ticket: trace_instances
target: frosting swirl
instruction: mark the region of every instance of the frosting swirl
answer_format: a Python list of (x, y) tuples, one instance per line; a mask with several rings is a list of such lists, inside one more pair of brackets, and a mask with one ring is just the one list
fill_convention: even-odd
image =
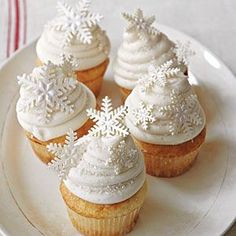
[(63, 71), (63, 66), (57, 66), (50, 63), (34, 69), (30, 75), (24, 75), (19, 78), (20, 88), (20, 97), (17, 103), (16, 108), (18, 121), (25, 130), (33, 134), (38, 140), (46, 141), (59, 136), (65, 135), (69, 128), (75, 130), (80, 128), (88, 119), (86, 115), (86, 109), (91, 107), (95, 108), (96, 104), (96, 100), (93, 94), (87, 87), (80, 83), (73, 77), (67, 77)]
[(74, 39), (71, 44), (64, 47), (62, 47), (62, 41), (64, 36), (64, 32), (59, 30), (54, 30), (45, 25), (44, 31), (38, 41), (36, 46), (36, 50), (38, 58), (43, 62), (51, 61), (55, 64), (61, 64), (61, 55), (72, 55), (77, 62), (78, 60), (77, 66), (74, 70), (85, 70), (96, 66), (100, 64), (107, 59), (110, 49), (110, 42), (105, 32), (101, 30), (98, 26), (93, 27), (92, 32), (91, 32), (93, 36), (92, 40), (90, 44), (86, 44), (82, 43), (79, 39)]
[(114, 66), (114, 78), (117, 84), (122, 87), (132, 90), (136, 85), (138, 80), (142, 77), (147, 73), (148, 64), (152, 63), (158, 66), (171, 59), (174, 63), (173, 66), (178, 66), (184, 74), (187, 69), (184, 64), (178, 62), (176, 55), (173, 49), (175, 45), (165, 34), (161, 33), (154, 35), (149, 35), (148, 39), (144, 40), (140, 38), (137, 31), (129, 32), (125, 31), (123, 37), (123, 42), (118, 50), (117, 57)]
[(166, 145), (174, 145), (182, 143), (192, 139), (200, 133), (204, 127), (206, 121), (204, 112), (199, 102), (186, 77), (181, 73), (179, 73), (171, 78), (167, 78), (167, 85), (154, 84), (151, 90), (145, 93), (143, 90), (142, 84), (138, 84), (127, 99), (125, 103), (129, 109), (128, 115), (126, 117), (126, 124), (134, 137), (148, 143)]
[(96, 137), (88, 136), (81, 139), (86, 139), (88, 143), (84, 144), (80, 138), (79, 142), (86, 146), (85, 150), (77, 167), (71, 168), (67, 177), (64, 182), (67, 187), (71, 192), (85, 200), (98, 204), (112, 204), (126, 200), (132, 196), (142, 187), (145, 180), (145, 171), (143, 157), (142, 153), (135, 145), (131, 137), (130, 136), (124, 137), (115, 136), (107, 137)]

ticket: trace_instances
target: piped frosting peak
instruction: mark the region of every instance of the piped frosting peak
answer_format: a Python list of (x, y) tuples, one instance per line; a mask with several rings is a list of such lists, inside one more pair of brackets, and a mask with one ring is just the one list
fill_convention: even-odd
[(76, 39), (80, 41), (85, 44), (91, 44), (93, 36), (92, 31), (95, 26), (99, 23), (103, 16), (97, 13), (93, 13), (89, 11), (90, 4), (91, 2), (87, 0), (81, 0), (73, 7), (68, 4), (64, 2), (59, 1), (57, 4), (57, 9), (58, 13), (57, 17), (48, 23), (47, 27), (53, 30), (62, 31), (64, 34), (62, 45), (63, 47), (70, 45), (73, 40)]
[(133, 15), (126, 13), (122, 14), (129, 23), (123, 35), (123, 41), (118, 50), (116, 59), (114, 65), (114, 78), (117, 84), (122, 87), (131, 90), (136, 86), (138, 79), (146, 74), (149, 64), (154, 64), (159, 66), (172, 59), (174, 66), (180, 69), (183, 73), (187, 73), (187, 66), (189, 62), (189, 58), (194, 54), (190, 47), (190, 42), (183, 43), (178, 41), (176, 43), (172, 41), (163, 33), (159, 31), (153, 25), (155, 20), (155, 16), (147, 17), (144, 16), (142, 10), (138, 9)]
[(79, 84), (75, 77), (70, 63), (66, 63), (61, 66), (57, 66), (49, 62), (48, 63), (40, 67), (35, 68), (32, 73), (28, 75), (24, 74), (17, 77), (18, 83), (21, 87), (21, 98), (18, 107), (18, 112), (29, 112), (33, 110), (37, 113), (37, 119), (39, 123), (43, 125), (49, 123), (52, 119), (52, 115), (57, 111), (63, 112), (69, 114), (74, 112), (74, 104), (68, 99), (68, 95), (75, 91), (75, 90)]
[(180, 72), (178, 68), (172, 67), (172, 61), (168, 61), (159, 67), (149, 66), (148, 73), (145, 77), (140, 80), (138, 84), (127, 99), (125, 104), (128, 108), (129, 111), (126, 117), (126, 123), (132, 135), (138, 139), (148, 143), (168, 145), (173, 145), (185, 142), (192, 139), (201, 132), (205, 125), (205, 115), (199, 103), (196, 95), (190, 85), (186, 76)]
[(140, 39), (144, 40), (148, 40), (149, 36), (155, 36), (160, 33), (159, 32), (152, 24), (153, 24), (155, 20), (155, 16), (148, 17), (144, 17), (143, 12), (141, 9), (137, 9), (134, 13), (133, 15), (128, 13), (122, 13), (123, 16), (129, 23), (128, 27), (126, 28), (126, 32), (131, 33), (136, 33), (139, 37)]
[(79, 128), (87, 121), (86, 112), (87, 108), (96, 106), (96, 100), (92, 92), (76, 80), (76, 76), (73, 70), (72, 62), (64, 57), (62, 57), (62, 65), (56, 65), (50, 62), (36, 68), (29, 74), (25, 74), (17, 77), (20, 88), (20, 97), (17, 103), (17, 108), (16, 106), (18, 120), (24, 129), (31, 133), (37, 138), (43, 141), (63, 135), (66, 133), (69, 127), (73, 128), (75, 130)]
[[(143, 157), (142, 153), (135, 145), (126, 128), (123, 123), (123, 119), (127, 112), (126, 107), (120, 107), (113, 110), (110, 99), (107, 97), (103, 99), (102, 108), (100, 112), (93, 110), (88, 110), (88, 115), (98, 123), (91, 129), (90, 133), (75, 142), (74, 134), (69, 132), (66, 144), (63, 146), (51, 143), (48, 147), (49, 151), (56, 155), (56, 159), (49, 164), (51, 168), (59, 172), (59, 176), (63, 179), (64, 183), (71, 192), (85, 200), (99, 204), (111, 204), (123, 201), (134, 195), (142, 186), (145, 180), (145, 171)], [(111, 122), (108, 124), (109, 118)]]
[(102, 18), (102, 15), (90, 11), (90, 1), (86, 0), (80, 0), (74, 7), (64, 2), (58, 2), (57, 6), (58, 12), (57, 16), (46, 25), (42, 34), (37, 43), (36, 48), (37, 55), (40, 60), (45, 63), (50, 60), (55, 64), (61, 64), (60, 54), (64, 54), (67, 56), (73, 55), (75, 62), (80, 61), (75, 68), (77, 70), (84, 70), (92, 68), (100, 64), (106, 60), (110, 51), (110, 42), (104, 30), (102, 30), (98, 24)]
[(177, 58), (177, 62), (180, 64), (183, 64), (187, 66), (189, 65), (190, 58), (195, 55), (195, 51), (191, 49), (191, 42), (189, 41), (184, 42), (184, 43), (180, 41), (176, 41), (174, 47), (173, 46), (173, 51), (175, 54)]

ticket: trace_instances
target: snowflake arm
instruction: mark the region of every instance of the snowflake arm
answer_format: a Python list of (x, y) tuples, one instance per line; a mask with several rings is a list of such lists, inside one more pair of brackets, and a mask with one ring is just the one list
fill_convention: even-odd
[(163, 76), (166, 76), (167, 78), (172, 77), (176, 75), (177, 75), (180, 70), (179, 68), (174, 68), (172, 67), (173, 63), (173, 62), (174, 61), (170, 60), (164, 63), (159, 67), (157, 69), (157, 73), (158, 73)]
[(97, 25), (103, 17), (102, 15), (95, 13), (90, 12), (89, 9), (90, 5), (90, 1), (86, 0), (81, 0), (73, 7), (66, 3), (62, 2), (58, 2), (57, 8), (58, 12), (58, 17), (49, 23), (49, 28), (55, 30), (64, 32), (63, 47), (69, 46), (74, 39), (79, 39), (82, 43), (86, 44), (90, 44), (93, 38), (92, 31), (91, 32), (92, 27)]
[(79, 63), (78, 59), (77, 59), (71, 54), (61, 54), (60, 59), (61, 63), (60, 61), (60, 66), (62, 66), (63, 71), (66, 76), (67, 74), (67, 77), (75, 77), (75, 72), (74, 72), (79, 65)]
[(87, 114), (96, 124), (90, 129), (89, 134), (93, 136), (106, 137), (117, 135), (122, 136), (124, 137), (128, 135), (128, 128), (123, 124), (123, 120), (125, 116), (127, 113), (127, 107), (122, 106), (113, 110), (111, 100), (107, 97), (106, 97), (102, 100), (102, 104), (101, 111), (98, 111), (94, 109), (89, 109), (87, 110)]
[(142, 102), (140, 102), (139, 107), (137, 109), (133, 109), (132, 112), (133, 115), (135, 119), (135, 125), (137, 126), (141, 125), (141, 127), (145, 130), (147, 130), (149, 128), (150, 124), (154, 123), (156, 120), (156, 119), (153, 114), (153, 105), (146, 105)]
[(190, 56), (191, 57), (195, 55), (195, 53), (190, 47), (190, 41), (183, 43), (179, 41), (177, 41), (174, 48), (173, 47), (173, 52), (176, 54), (177, 60), (179, 63), (182, 63), (187, 66), (189, 63)]
[(142, 76), (138, 81), (139, 86), (140, 84), (141, 92), (147, 93), (145, 92), (147, 92), (155, 85), (155, 81), (154, 79), (149, 77), (148, 75), (146, 75)]
[(85, 44), (91, 44), (93, 37), (89, 29), (85, 27), (81, 27), (80, 29), (79, 27), (77, 34), (76, 32), (75, 37)]
[(82, 0), (84, 1), (80, 1), (75, 5), (77, 6), (75, 6), (78, 12), (80, 11), (82, 15), (86, 15), (90, 6), (91, 2), (90, 0)]
[(170, 119), (171, 119), (170, 123), (169, 124), (169, 132), (171, 135), (175, 135), (181, 133), (186, 133), (184, 134), (192, 133), (195, 127), (199, 126), (203, 123), (202, 118), (197, 112), (193, 112), (194, 107), (195, 107), (197, 102), (196, 99), (196, 95), (192, 94), (186, 97), (184, 97), (176, 92), (175, 90), (172, 90), (170, 95), (171, 99), (171, 103), (170, 105), (161, 107), (160, 110), (161, 115)]
[(110, 99), (106, 96), (102, 101), (102, 105), (101, 110), (107, 115), (109, 115), (110, 111), (111, 113), (113, 109), (112, 107), (112, 103)]
[(78, 146), (77, 141), (77, 134), (71, 128), (67, 133), (64, 145), (61, 144), (51, 143), (47, 146), (48, 151), (54, 155), (55, 157), (48, 165), (49, 168), (57, 172), (60, 179), (65, 179), (65, 178), (68, 174), (70, 169), (73, 167), (77, 166), (85, 150), (83, 146), (84, 143), (82, 141)]
[(141, 9), (137, 9), (133, 15), (126, 13), (122, 13), (123, 17), (129, 22), (129, 24), (126, 30), (128, 31), (126, 32), (137, 32), (139, 37), (143, 40), (147, 40), (149, 36), (153, 35), (157, 35), (159, 32), (156, 28), (151, 25), (155, 22), (155, 18), (154, 16), (148, 17), (144, 17)]
[(114, 146), (109, 147), (110, 158), (106, 161), (106, 165), (114, 167), (114, 171), (116, 175), (118, 175), (123, 172), (123, 171), (133, 167), (137, 161), (138, 153), (139, 152), (135, 149), (131, 149), (127, 147), (125, 140), (121, 140), (117, 147), (112, 147)]
[(31, 96), (26, 96), (20, 99), (19, 107), (23, 112), (33, 110), (37, 114), (37, 118), (39, 122), (45, 124), (50, 122), (54, 112), (59, 111), (67, 113), (71, 113), (74, 112), (74, 106), (68, 98), (68, 95), (76, 89), (78, 85), (78, 83), (76, 79), (72, 77), (68, 77), (68, 71), (66, 72), (63, 65), (59, 66), (54, 65), (49, 62), (49, 63), (35, 69), (33, 71), (30, 75), (25, 75), (18, 77), (18, 82), (21, 87), (23, 92), (27, 93)]
[(148, 74), (141, 78), (138, 83), (141, 85), (141, 91), (146, 92), (153, 88), (155, 86), (163, 87), (167, 86), (168, 82), (168, 78), (170, 78), (177, 75), (179, 73), (180, 69), (178, 68), (173, 68), (172, 66), (174, 61), (170, 60), (158, 67), (153, 66), (155, 65), (150, 65), (148, 68)]

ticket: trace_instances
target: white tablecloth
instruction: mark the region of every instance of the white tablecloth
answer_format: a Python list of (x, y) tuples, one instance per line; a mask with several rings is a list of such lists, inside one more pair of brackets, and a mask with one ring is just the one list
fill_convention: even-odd
[[(113, 7), (117, 7), (121, 11), (127, 10), (128, 11), (140, 7), (146, 12), (151, 14), (155, 14), (158, 22), (167, 25), (184, 32), (194, 37), (210, 49), (229, 66), (235, 75), (236, 72), (236, 1), (234, 0), (153, 0), (94, 0), (92, 7), (106, 16), (104, 21), (111, 22), (110, 19), (115, 18), (123, 23), (119, 16), (112, 13), (112, 9), (108, 8), (112, 5), (105, 2), (112, 2)], [(53, 17), (56, 11), (55, 6), (56, 0), (0, 0), (0, 63), (4, 62), (6, 58), (10, 56), (13, 52), (27, 43), (39, 36), (45, 23), (49, 19)], [(236, 225), (225, 235), (230, 236), (236, 235)], [(108, 34), (112, 34), (112, 26), (107, 23), (107, 27)]]

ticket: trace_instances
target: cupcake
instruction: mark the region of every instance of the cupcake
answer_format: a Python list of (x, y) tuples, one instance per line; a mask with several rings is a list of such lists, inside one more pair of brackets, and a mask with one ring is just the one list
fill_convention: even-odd
[(84, 235), (120, 236), (130, 232), (133, 228), (138, 218), (139, 212), (143, 204), (147, 189), (143, 156), (142, 152), (137, 148), (128, 132), (128, 129), (123, 125), (122, 120), (126, 114), (126, 107), (120, 107), (113, 111), (110, 99), (106, 97), (103, 100), (101, 112), (93, 109), (88, 110), (88, 114), (96, 123), (87, 136), (83, 137), (76, 141), (75, 135), (71, 130), (68, 134), (68, 144), (62, 147), (51, 143), (48, 148), (51, 152), (57, 154), (56, 159), (49, 163), (49, 167), (58, 171), (61, 178), (60, 190), (68, 211), (69, 216), (74, 227)]
[(125, 103), (128, 108), (128, 114), (126, 117), (126, 123), (136, 143), (144, 153), (146, 167), (147, 173), (154, 176), (167, 177), (173, 177), (181, 174), (188, 170), (193, 164), (204, 142), (206, 133), (206, 121), (204, 112), (198, 101), (197, 97), (188, 81), (187, 77), (181, 72), (179, 68), (173, 68), (172, 61), (169, 61), (158, 67), (150, 65), (148, 69), (148, 74), (139, 81), (138, 84), (128, 97)]
[(97, 96), (100, 92), (104, 75), (110, 59), (108, 57), (110, 49), (110, 43), (105, 31), (100, 28), (98, 24), (103, 17), (99, 14), (90, 12), (89, 8), (90, 6), (90, 1), (84, 0), (80, 0), (75, 6), (71, 6), (63, 2), (57, 2), (57, 8), (58, 12), (57, 16), (46, 25), (43, 32), (36, 45), (37, 60), (37, 64), (41, 65), (43, 63), (50, 61), (55, 64), (59, 64), (63, 61), (61, 57), (64, 53), (65, 57), (73, 56), (74, 60), (74, 69), (77, 75), (78, 80), (90, 88), (93, 93)]
[(117, 57), (114, 66), (114, 79), (120, 89), (123, 101), (129, 95), (136, 85), (139, 78), (146, 74), (149, 64), (154, 64), (158, 66), (169, 60), (173, 60), (173, 66), (179, 68), (183, 73), (187, 74), (187, 70), (188, 58), (193, 55), (193, 51), (189, 49), (189, 42), (185, 43), (178, 42), (176, 43), (172, 42), (165, 34), (160, 32), (152, 25), (155, 20), (154, 16), (144, 18), (142, 10), (137, 9), (133, 15), (127, 13), (123, 13), (123, 17), (127, 20), (129, 24), (123, 35), (123, 41), (117, 52)]
[(17, 117), (20, 124), (23, 128), (27, 136), (36, 155), (45, 163), (47, 163), (51, 161), (53, 157), (47, 150), (46, 145), (52, 142), (63, 144), (65, 140), (65, 135), (69, 128), (71, 128), (77, 133), (78, 137), (85, 135), (94, 123), (87, 118), (86, 109), (96, 107), (96, 99), (92, 92), (85, 86), (77, 81), (76, 76), (70, 66), (69, 61), (63, 65), (57, 66), (48, 61), (48, 63), (36, 68), (29, 75), (23, 74), (22, 76), (18, 76), (18, 82), (20, 86), (20, 97), (16, 106)]

